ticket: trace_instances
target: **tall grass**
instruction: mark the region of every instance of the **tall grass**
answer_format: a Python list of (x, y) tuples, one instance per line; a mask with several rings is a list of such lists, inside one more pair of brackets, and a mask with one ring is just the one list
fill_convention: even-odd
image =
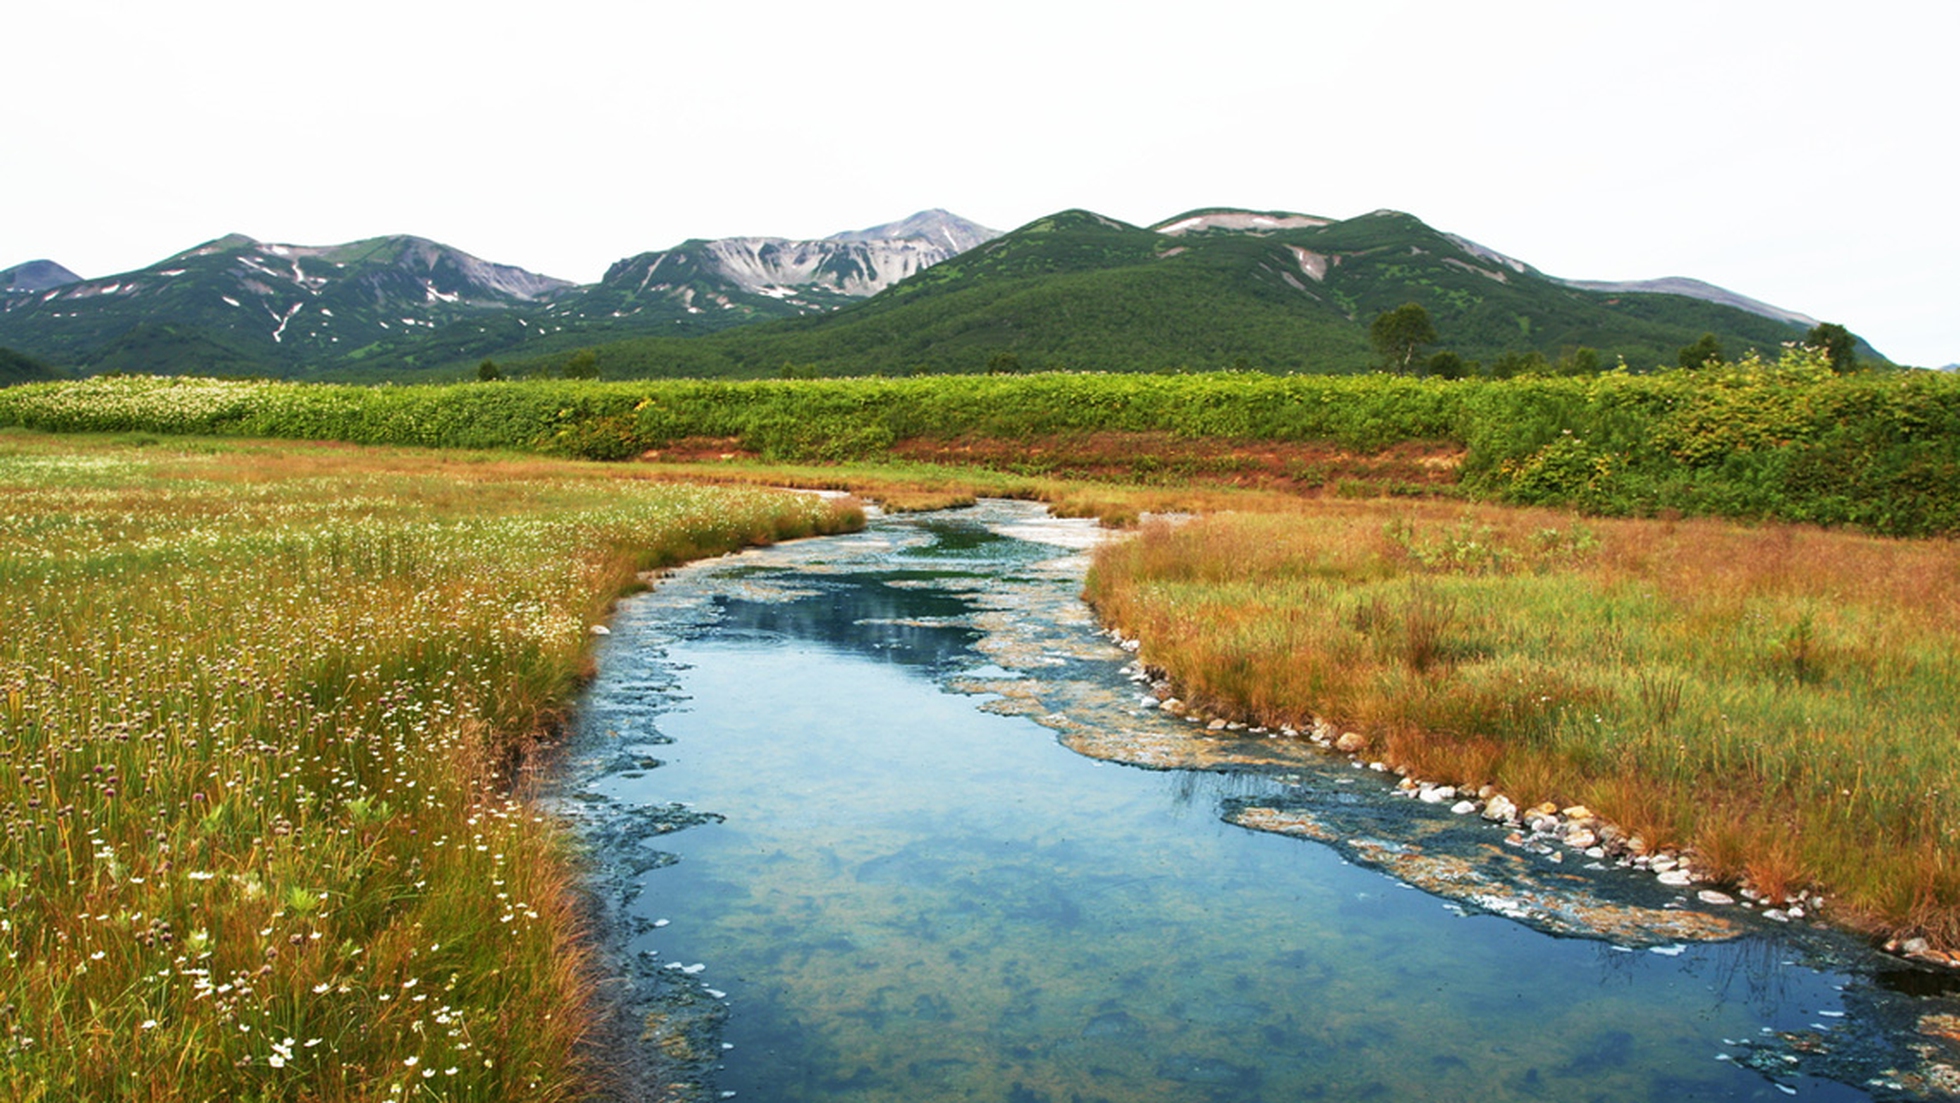
[(561, 830), (526, 804), (517, 766), (579, 679), (589, 627), (638, 570), (704, 552), (849, 525), (852, 517), (809, 498), (759, 490), (660, 486), (588, 465), (286, 445), (233, 445), (188, 452), (145, 441), (75, 441), (0, 432), (0, 969), (0, 1095), (17, 1100), (559, 1100), (582, 1093), (576, 1055), (590, 982), (569, 883), (574, 864)]
[(1960, 943), (1960, 591), (1960, 566), (1951, 543), (1898, 541), (1788, 526), (1753, 529), (1716, 522), (1585, 520), (1551, 512), (1421, 503), (1321, 502), (1293, 515), (1218, 515), (1177, 527), (1158, 526), (1100, 551), (1088, 593), (1106, 619), (1143, 639), (1143, 658), (1170, 671), (1185, 697), (1220, 712), (1303, 726), (1315, 715), (1370, 736), (1374, 754), (1459, 786), (1492, 783), (1522, 802), (1584, 803), (1659, 846), (1692, 845), (1719, 875), (1747, 880), (1773, 896), (1811, 885), (1827, 890), (1848, 922)]
[[(939, 453), (934, 446), (967, 441), (1067, 444), (1094, 435), (1234, 442), (1311, 442), (1376, 457), (1397, 445), (1447, 445), (1462, 458), (1455, 491), (1483, 500), (1577, 508), (1600, 515), (1710, 515), (1852, 526), (1901, 536), (1960, 533), (1960, 378), (1929, 372), (1869, 372), (1837, 377), (1812, 350), (1790, 349), (1779, 360), (1637, 376), (1621, 371), (1585, 377), (1455, 381), (1384, 376), (1279, 376), (1256, 373), (986, 376), (727, 382), (664, 379), (613, 383), (571, 381), (364, 387), (190, 379), (109, 378), (0, 388), (0, 423), (57, 431), (138, 431), (311, 439), (429, 447), (518, 449), (596, 459), (621, 459), (700, 440), (773, 462), (845, 462)], [(1191, 456), (1136, 456), (1129, 476), (1168, 478)], [(1025, 474), (1041, 474), (1032, 449), (989, 447), (981, 455), (1013, 454)]]

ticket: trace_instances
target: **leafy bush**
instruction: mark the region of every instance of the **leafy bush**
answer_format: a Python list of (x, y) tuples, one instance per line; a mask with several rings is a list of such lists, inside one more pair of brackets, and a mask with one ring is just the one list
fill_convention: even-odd
[(1234, 372), (1172, 375), (1056, 373), (757, 381), (649, 380), (622, 382), (539, 380), (481, 385), (379, 387), (132, 377), (24, 385), (0, 391), (0, 423), (63, 431), (138, 431), (342, 440), (356, 443), (510, 449), (614, 461), (690, 438), (733, 440), (750, 453), (775, 461), (877, 460), (900, 442), (970, 437), (1011, 441), (1086, 433), (1169, 433), (1187, 438), (1329, 442), (1354, 452), (1375, 452), (1409, 441), (1463, 445), (1462, 490), (1484, 500), (1569, 507), (1607, 515), (1648, 515), (1666, 511), (1850, 525), (1903, 536), (1960, 531), (1960, 378), (1917, 372), (1835, 373), (1816, 350), (1789, 349), (1773, 364), (1755, 358), (1688, 371), (1459, 380)]

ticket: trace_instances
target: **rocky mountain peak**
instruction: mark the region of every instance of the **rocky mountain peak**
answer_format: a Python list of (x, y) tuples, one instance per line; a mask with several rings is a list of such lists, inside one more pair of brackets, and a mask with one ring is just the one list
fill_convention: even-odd
[(977, 224), (943, 209), (935, 208), (916, 213), (904, 219), (859, 230), (835, 233), (825, 240), (850, 243), (905, 240), (919, 240), (949, 250), (949, 255), (957, 254), (1001, 236), (1000, 232)]
[(44, 291), (79, 281), (83, 278), (56, 262), (44, 259), (36, 259), (0, 271), (0, 292), (19, 292), (28, 293)]

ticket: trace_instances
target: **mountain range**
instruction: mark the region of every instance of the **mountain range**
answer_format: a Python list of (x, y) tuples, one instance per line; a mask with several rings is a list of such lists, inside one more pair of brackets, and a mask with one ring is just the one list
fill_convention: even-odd
[(1189, 212), (1144, 228), (1086, 211), (1063, 211), (1003, 235), (942, 210), (813, 241), (763, 237), (698, 239), (617, 261), (596, 284), (580, 285), (485, 260), (429, 240), (401, 235), (323, 247), (266, 243), (233, 233), (126, 274), (83, 280), (54, 262), (36, 261), (0, 271), (0, 346), (79, 371), (185, 372), (369, 379), (457, 378), (492, 356), (527, 371), (546, 371), (575, 348), (596, 348), (606, 375), (772, 375), (787, 366), (820, 372), (1000, 370), (1004, 367), (1139, 370), (1241, 366), (1271, 370), (1353, 371), (1373, 363), (1366, 325), (1377, 313), (1414, 300), (1433, 315), (1444, 347), (1480, 359), (1534, 352), (1550, 358), (1583, 346), (1640, 367), (1672, 362), (1676, 348), (1712, 331), (1732, 353), (1800, 337), (1815, 319), (1687, 278), (1613, 283), (1556, 279), (1506, 255), (1388, 210), (1341, 221), (1296, 213), (1213, 208)]

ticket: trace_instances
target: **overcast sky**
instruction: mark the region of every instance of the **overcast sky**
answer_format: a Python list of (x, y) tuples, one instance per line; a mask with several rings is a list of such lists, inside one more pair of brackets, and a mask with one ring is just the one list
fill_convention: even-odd
[(0, 267), (45, 256), (91, 278), (135, 268), (226, 232), (307, 245), (407, 232), (565, 279), (594, 281), (614, 259), (688, 238), (751, 234), (814, 238), (939, 206), (1001, 230), (1074, 206), (1144, 225), (1197, 206), (1239, 206), (1343, 217), (1395, 207), (1561, 276), (1599, 280), (1688, 275), (1852, 328), (1896, 360), (1932, 366), (1960, 360), (1960, 222), (1954, 216), (1960, 3), (1820, 2), (1342, 2), (921, 3), (562, 0), (549, 4), (342, 0), (332, 5), (64, 1), (9, 10), (0, 147)]

